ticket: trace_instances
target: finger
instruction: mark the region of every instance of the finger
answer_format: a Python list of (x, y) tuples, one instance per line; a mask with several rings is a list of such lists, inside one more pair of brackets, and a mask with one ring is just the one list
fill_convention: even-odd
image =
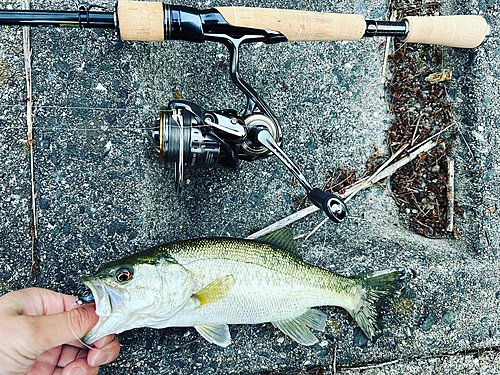
[(67, 345), (79, 348), (88, 348), (88, 346), (87, 346), (80, 341), (79, 340), (81, 339), (76, 339), (72, 341), (71, 341), (65, 344)]
[(119, 353), (120, 349), (120, 345), (116, 336), (112, 341), (103, 347), (97, 350), (93, 350), (89, 351), (87, 358), (88, 363), (92, 366), (99, 366), (110, 362), (116, 359)]
[[(29, 306), (40, 306), (40, 295), (38, 291), (39, 288), (29, 288), (12, 292), (7, 294), (0, 297), (0, 309), (3, 314), (7, 312), (12, 315), (18, 315), (25, 314), (27, 309), (29, 310)], [(48, 291), (48, 295), (56, 292)]]
[[(116, 336), (117, 335), (111, 334), (110, 334), (96, 341), (91, 345), (96, 348), (101, 348), (105, 346), (113, 340)], [(80, 340), (74, 340), (72, 341), (67, 343), (66, 345), (67, 345), (79, 348), (88, 348), (89, 347)]]
[(88, 305), (83, 306), (69, 311), (56, 314), (42, 316), (24, 317), (30, 319), (33, 340), (36, 344), (36, 348), (42, 353), (51, 348), (62, 345), (75, 340), (75, 338), (82, 338), (98, 321), (98, 317), (95, 313), (94, 306)]
[(62, 348), (57, 364), (57, 366), (62, 368), (77, 358), (80, 352), (84, 352), (86, 357), (87, 350), (85, 350), (73, 346), (65, 345)]
[(97, 348), (102, 348), (109, 344), (111, 342), (116, 339), (116, 335), (115, 334), (111, 334), (106, 336), (94, 342), (93, 345)]
[(56, 364), (60, 355), (61, 350), (60, 346), (46, 351), (37, 358), (34, 364), (27, 373), (27, 375), (48, 374), (52, 374), (55, 368), (56, 368)]
[(62, 375), (97, 375), (100, 367), (91, 367), (87, 362), (86, 358), (82, 358), (76, 360), (65, 366), (62, 371)]
[(39, 288), (28, 288), (9, 293), (1, 297), (0, 298), (0, 309), (4, 313), (6, 312), (12, 315), (47, 315), (69, 310), (77, 299), (77, 297), (58, 293), (50, 290)]
[(85, 361), (88, 355), (88, 350), (82, 350), (76, 355), (78, 356), (74, 359), (76, 360), (81, 359), (85, 359)]

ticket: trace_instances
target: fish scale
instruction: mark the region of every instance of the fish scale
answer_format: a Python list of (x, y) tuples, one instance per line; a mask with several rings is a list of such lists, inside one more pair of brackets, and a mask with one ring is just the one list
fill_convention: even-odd
[[(192, 315), (200, 318), (219, 317), (223, 314), (227, 324), (252, 324), (279, 320), (294, 314), (298, 314), (308, 307), (329, 304), (340, 304), (340, 298), (334, 295), (329, 288), (321, 284), (332, 284), (327, 281), (327, 277), (337, 277), (333, 274), (310, 266), (297, 259), (287, 256), (277, 261), (278, 255), (273, 258), (272, 264), (258, 257), (249, 257), (244, 266), (237, 260), (224, 258), (223, 252), (217, 251), (213, 254), (211, 259), (198, 259), (195, 252), (188, 251), (189, 258), (183, 253), (176, 254), (179, 263), (193, 273), (195, 281), (202, 287), (221, 277), (231, 274), (235, 277), (235, 284), (229, 292), (226, 298), (194, 311)], [(234, 242), (225, 244), (229, 253), (233, 248), (238, 248), (240, 243)], [(319, 276), (312, 274), (314, 270), (322, 271), (322, 282), (314, 280)], [(272, 249), (262, 246), (268, 252)], [(183, 319), (188, 319), (184, 314)], [(349, 280), (337, 280), (340, 282)], [(259, 313), (254, 309), (259, 309)]]

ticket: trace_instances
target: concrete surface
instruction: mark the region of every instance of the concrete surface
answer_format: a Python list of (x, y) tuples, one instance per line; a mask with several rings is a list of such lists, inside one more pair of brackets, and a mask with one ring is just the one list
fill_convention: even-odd
[[(245, 100), (229, 80), (225, 47), (212, 43), (121, 43), (111, 31), (39, 28), (32, 31), (36, 150), (35, 173), (39, 220), (40, 286), (68, 293), (81, 292), (80, 275), (91, 273), (102, 263), (166, 241), (214, 235), (244, 236), (295, 211), (292, 197), (303, 192), (276, 158), (241, 164), (238, 173), (215, 167), (187, 171), (188, 184), (179, 197), (174, 191), (173, 167), (162, 168), (147, 135), (155, 122), (156, 109), (173, 99), (173, 90), (180, 90), (182, 97), (212, 109), (232, 107), (242, 109)], [(367, 341), (344, 311), (334, 308), (321, 308), (331, 319), (325, 333), (317, 333), (320, 343), (311, 347), (300, 347), (270, 325), (231, 326), (233, 344), (224, 350), (208, 343), (192, 329), (139, 329), (119, 335), (123, 350), (117, 361), (102, 368), (101, 374), (224, 374), (305, 373), (321, 365), (330, 374), (334, 358), (341, 373), (395, 374), (476, 373), (492, 374), (500, 372), (500, 363), (494, 350), (483, 353), (477, 350), (500, 346), (499, 192), (500, 173), (499, 128), (500, 46), (497, 38), (499, 5), (498, 0), (475, 0), (466, 3), (444, 0), (442, 14), (483, 14), (491, 20), (494, 36), (473, 51), (444, 48), (444, 67), (455, 70), (450, 94), (456, 101), (455, 115), (462, 133), (453, 150), (456, 167), (456, 195), (466, 214), (455, 223), (462, 235), (459, 239), (431, 240), (407, 231), (386, 183), (362, 193), (349, 203), (352, 218), (342, 225), (327, 224), (308, 240), (298, 240), (298, 248), (306, 261), (345, 275), (397, 266), (413, 269), (416, 276), (405, 287), (401, 296), (383, 318), (384, 330), (376, 340)], [(381, 71), (381, 39), (356, 42), (322, 42), (248, 46), (243, 49), (242, 73), (283, 122), (284, 148), (315, 185), (324, 181), (324, 170), (341, 167), (362, 169), (375, 146), (382, 147), (392, 117), (387, 113)], [(26, 138), (22, 36), (20, 28), (2, 27), (0, 31), (0, 158), (0, 294), (31, 285), (29, 274), (31, 261), (29, 156), (21, 141)], [(388, 5), (382, 0), (336, 1), (221, 2), (178, 2), (202, 8), (227, 5), (263, 6), (362, 14), (367, 18), (383, 18)], [(324, 218), (319, 212), (291, 226), (295, 234), (308, 233)], [(31, 6), (36, 9), (71, 9), (72, 2), (35, 0)], [(19, 7), (17, 1), (0, 0), (0, 8)]]

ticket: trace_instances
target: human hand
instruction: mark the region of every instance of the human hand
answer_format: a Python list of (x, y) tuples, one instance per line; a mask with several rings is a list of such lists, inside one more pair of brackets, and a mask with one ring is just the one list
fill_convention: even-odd
[(71, 309), (77, 297), (62, 294), (39, 288), (31, 288), (13, 292), (0, 297), (0, 336), (2, 340), (0, 347), (0, 375), (9, 375), (25, 374), (34, 375), (96, 375), (100, 365), (111, 362), (118, 356), (120, 345), (115, 335), (109, 335), (99, 340), (94, 343), (96, 350), (89, 350), (75, 338), (75, 334), (80, 339), (97, 323), (98, 317), (95, 313), (95, 306), (91, 304)]

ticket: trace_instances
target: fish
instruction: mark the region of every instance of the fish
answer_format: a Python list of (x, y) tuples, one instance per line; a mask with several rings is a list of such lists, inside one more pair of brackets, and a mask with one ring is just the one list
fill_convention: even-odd
[(201, 336), (213, 344), (226, 348), (231, 342), (229, 324), (253, 324), (270, 323), (298, 343), (309, 346), (320, 341), (310, 330), (324, 331), (327, 320), (325, 313), (312, 307), (327, 306), (337, 306), (347, 310), (368, 338), (372, 339), (377, 330), (377, 306), (397, 293), (406, 277), (405, 268), (394, 268), (382, 271), (365, 273), (354, 277), (345, 277), (304, 262), (297, 254), (292, 232), (287, 228), (281, 229), (255, 240), (222, 237), (202, 238), (178, 241), (154, 247), (122, 259), (105, 264), (92, 276), (82, 276), (81, 281), (92, 292), (99, 321), (82, 340), (88, 345), (107, 335), (141, 327), (161, 328), (174, 327), (194, 327)]

